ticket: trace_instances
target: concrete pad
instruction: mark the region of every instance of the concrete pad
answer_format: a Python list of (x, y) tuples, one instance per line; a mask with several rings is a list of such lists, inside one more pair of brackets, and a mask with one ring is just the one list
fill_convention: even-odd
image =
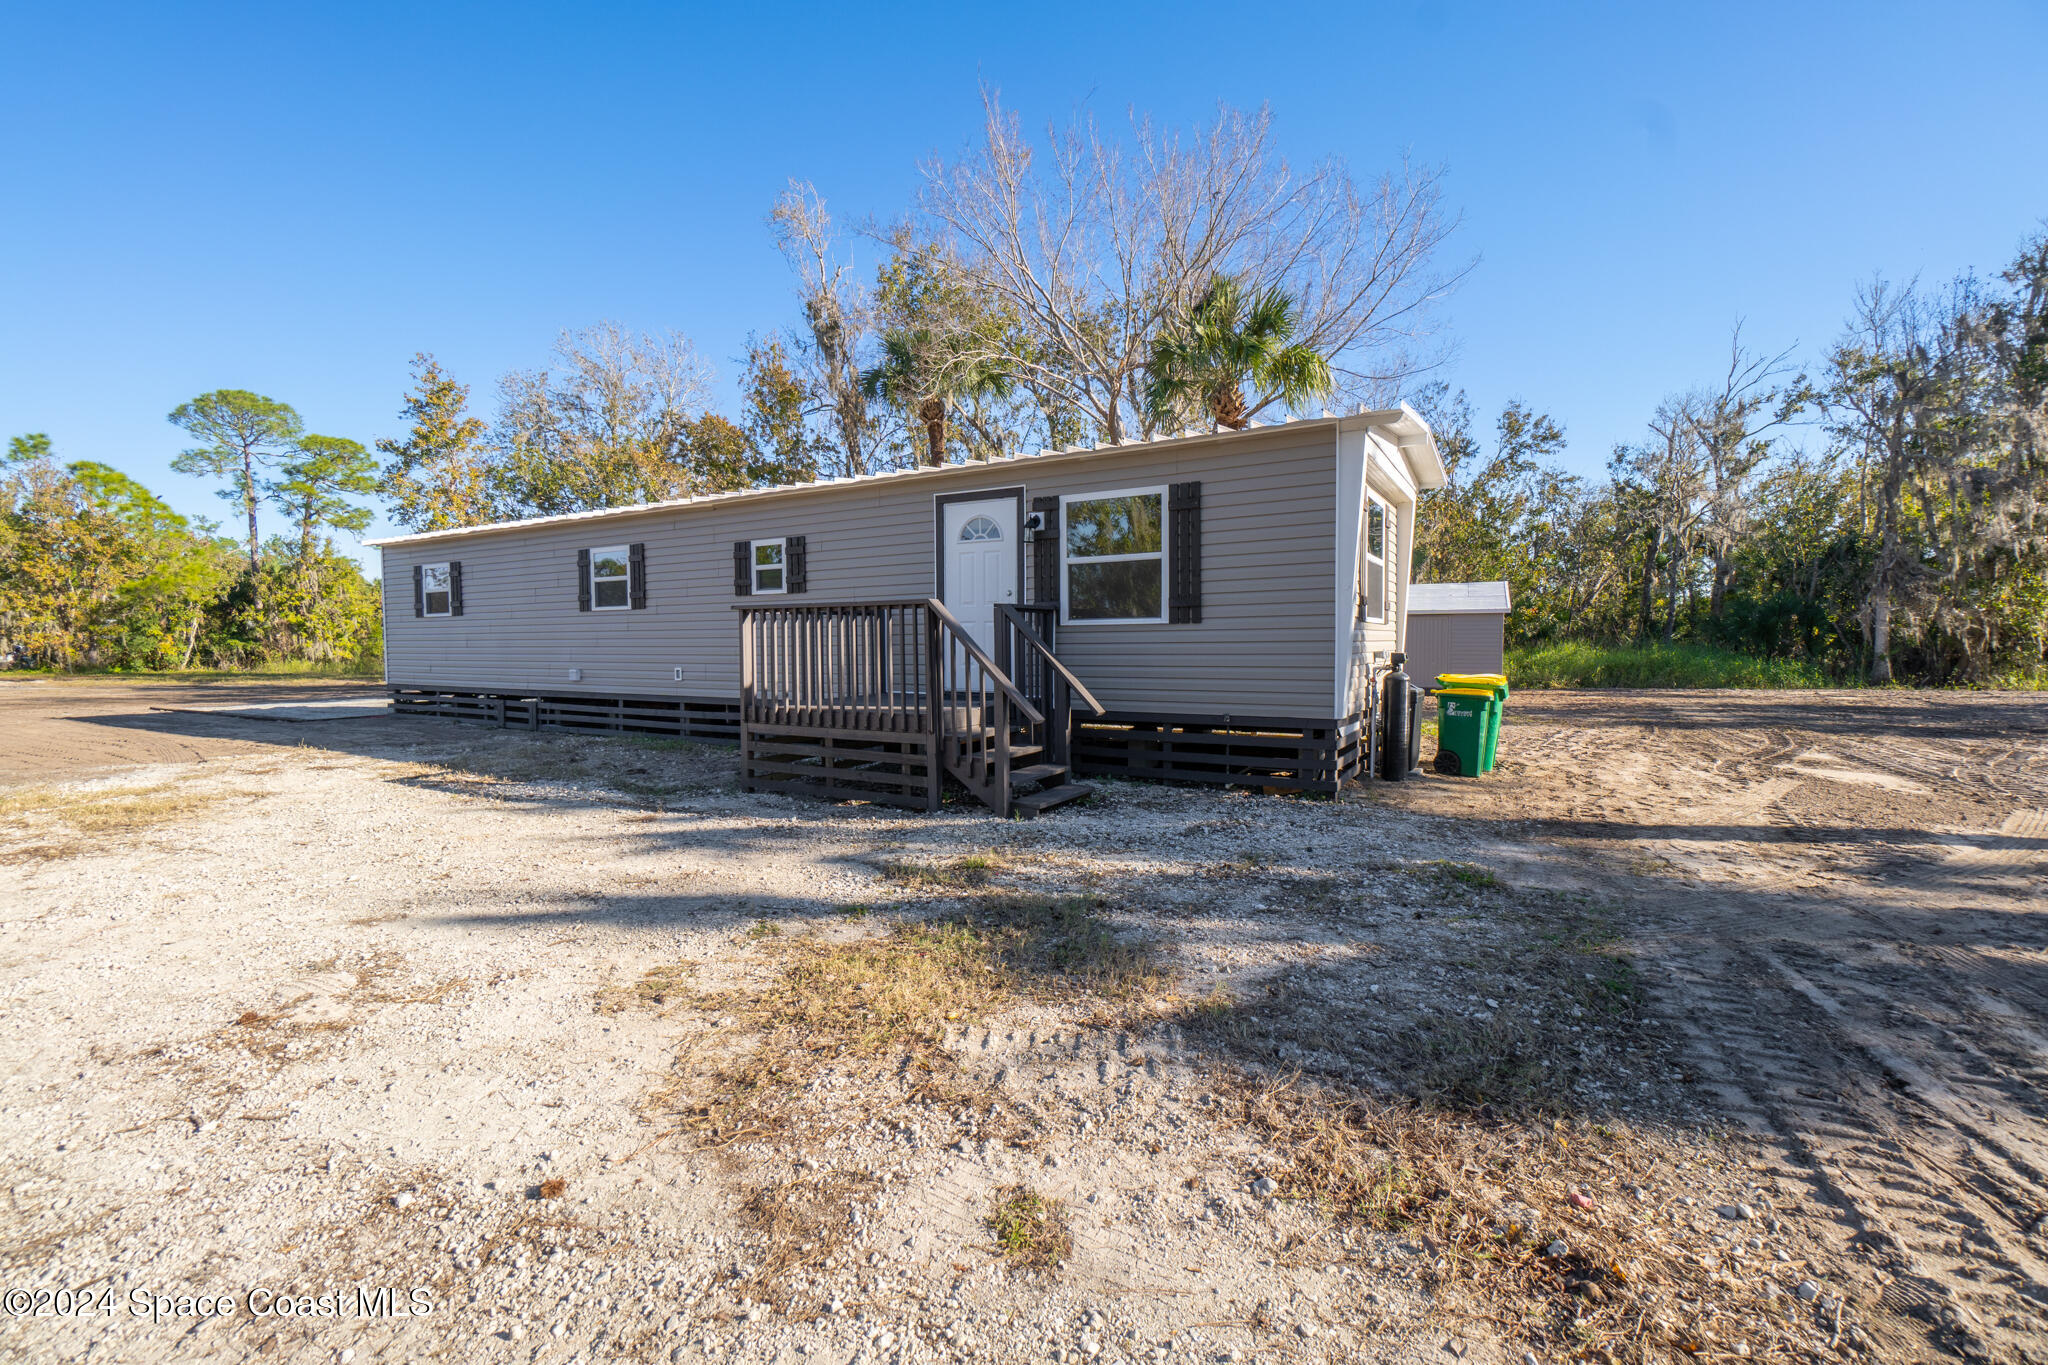
[(203, 714), (291, 722), (308, 722), (367, 718), (389, 714), (389, 698), (382, 694), (325, 699), (315, 702), (284, 702), (227, 704), (200, 706), (158, 706), (150, 708), (158, 711)]

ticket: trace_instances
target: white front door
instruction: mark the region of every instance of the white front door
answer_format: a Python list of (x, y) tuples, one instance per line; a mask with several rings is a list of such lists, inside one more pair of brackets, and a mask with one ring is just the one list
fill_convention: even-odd
[(1001, 497), (984, 500), (941, 503), (940, 538), (942, 600), (982, 648), (993, 656), (996, 604), (1016, 604), (1020, 601), (1018, 527), (1018, 504), (1015, 497)]

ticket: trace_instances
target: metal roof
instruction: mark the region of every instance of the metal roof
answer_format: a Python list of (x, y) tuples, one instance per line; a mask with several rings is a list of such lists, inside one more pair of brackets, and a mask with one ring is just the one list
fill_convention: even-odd
[(1465, 583), (1414, 583), (1409, 586), (1407, 604), (1409, 614), (1506, 614), (1510, 609), (1509, 584), (1505, 581)]
[(1405, 453), (1421, 461), (1421, 487), (1441, 486), (1441, 463), (1427, 425), (1406, 403), (1395, 409), (1371, 411), (1339, 417), (1330, 415), (1254, 424), (1241, 431), (1192, 432), (1146, 441), (1048, 450), (990, 461), (932, 467), (922, 466), (787, 485), (699, 495), (665, 501), (552, 515), (367, 540), (365, 546), (382, 546), (461, 537), (499, 531), (635, 515), (710, 504), (774, 498), (822, 490), (865, 486), (887, 482), (971, 477), (998, 468), (1036, 462), (1152, 451), (1169, 447), (1223, 442), (1291, 429), (1375, 427), (1388, 433)]

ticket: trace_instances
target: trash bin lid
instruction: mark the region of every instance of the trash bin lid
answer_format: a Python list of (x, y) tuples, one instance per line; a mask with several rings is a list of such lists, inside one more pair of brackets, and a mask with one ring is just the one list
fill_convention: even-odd
[(1508, 679), (1502, 674), (1472, 674), (1446, 673), (1438, 675), (1438, 682), (1447, 687), (1468, 686), (1495, 688), (1508, 686)]

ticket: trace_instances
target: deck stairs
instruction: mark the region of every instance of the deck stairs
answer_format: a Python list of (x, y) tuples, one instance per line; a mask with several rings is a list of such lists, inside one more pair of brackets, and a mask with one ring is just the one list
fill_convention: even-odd
[(742, 606), (742, 783), (749, 788), (938, 809), (946, 775), (987, 807), (1007, 817), (1031, 818), (1091, 795), (1093, 788), (1073, 780), (1071, 740), (1075, 705), (1103, 715), (1105, 709), (1053, 651), (1056, 614), (1049, 608), (998, 606), (991, 652), (936, 598), (901, 602)]

